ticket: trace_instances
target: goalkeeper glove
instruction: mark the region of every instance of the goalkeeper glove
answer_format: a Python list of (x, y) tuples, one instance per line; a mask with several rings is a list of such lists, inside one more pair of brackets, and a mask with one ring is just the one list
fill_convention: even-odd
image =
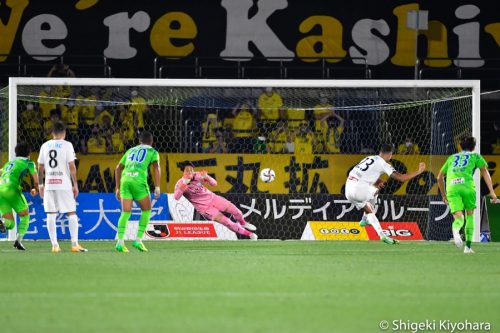
[(203, 170), (199, 172), (200, 178), (203, 182), (207, 177), (208, 172), (205, 170)]

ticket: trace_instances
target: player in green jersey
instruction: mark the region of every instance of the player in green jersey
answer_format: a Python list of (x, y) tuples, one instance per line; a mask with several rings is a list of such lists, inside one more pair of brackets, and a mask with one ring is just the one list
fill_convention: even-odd
[(124, 243), (124, 236), (127, 224), (131, 214), (132, 204), (134, 199), (141, 208), (141, 215), (139, 221), (139, 226), (133, 246), (141, 252), (147, 252), (148, 250), (141, 241), (150, 218), (151, 208), (151, 202), (149, 188), (147, 180), (149, 167), (153, 165), (154, 177), (156, 186), (154, 192), (155, 198), (158, 199), (160, 195), (160, 179), (161, 175), (159, 154), (155, 149), (150, 146), (153, 144), (153, 135), (149, 132), (145, 131), (140, 134), (140, 142), (141, 144), (128, 150), (123, 156), (116, 168), (115, 174), (116, 190), (116, 198), (121, 201), (122, 212), (118, 222), (118, 241), (116, 245), (116, 250), (120, 252), (129, 252)]
[(29, 146), (25, 143), (19, 143), (15, 148), (16, 158), (6, 163), (0, 171), (0, 211), (4, 220), (0, 220), (0, 232), (4, 233), (7, 230), (13, 229), (15, 225), (14, 217), (12, 211), (14, 210), (16, 214), (20, 216), (20, 221), (17, 232), (17, 237), (13, 247), (19, 250), (26, 250), (21, 241), (28, 228), (29, 222), (29, 214), (27, 201), (22, 192), (22, 181), (28, 172), (33, 178), (35, 187), (30, 191), (33, 196), (37, 194), (36, 188), (38, 188), (38, 177), (34, 162), (29, 159), (29, 155), (30, 151)]
[[(491, 197), (491, 201), (495, 203), (499, 202), (492, 185), (492, 180), (487, 168), (487, 163), (481, 155), (473, 152), (476, 145), (476, 141), (474, 137), (467, 136), (461, 139), (460, 144), (462, 151), (449, 157), (441, 169), (437, 179), (439, 188), (444, 202), (449, 205), (451, 213), (453, 214), (454, 220), (452, 227), (454, 241), (456, 246), (461, 248), (463, 244), (460, 234), (460, 230), (464, 224), (464, 211), (466, 212), (465, 227), (465, 235), (466, 245), (464, 249), (464, 253), (474, 253), (471, 246), (474, 230), (474, 210), (476, 207), (476, 191), (473, 176), (476, 168), (479, 168), (487, 186)], [(446, 191), (444, 179), (446, 176)]]

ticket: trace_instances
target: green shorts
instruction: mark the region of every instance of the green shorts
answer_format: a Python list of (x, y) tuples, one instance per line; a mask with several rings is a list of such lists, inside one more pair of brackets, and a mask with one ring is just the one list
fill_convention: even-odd
[(150, 195), (149, 188), (146, 183), (142, 183), (135, 181), (125, 180), (121, 182), (120, 190), (120, 194), (121, 198), (126, 199), (137, 200), (141, 200)]
[(12, 209), (17, 213), (28, 209), (28, 205), (26, 200), (23, 194), (18, 187), (7, 186), (3, 185), (5, 186), (0, 186), (0, 213), (3, 215), (8, 213), (12, 213)]
[(474, 188), (462, 186), (455, 186), (452, 190), (447, 192), (447, 196), (450, 208), (452, 214), (458, 211), (471, 210), (476, 208), (476, 192)]

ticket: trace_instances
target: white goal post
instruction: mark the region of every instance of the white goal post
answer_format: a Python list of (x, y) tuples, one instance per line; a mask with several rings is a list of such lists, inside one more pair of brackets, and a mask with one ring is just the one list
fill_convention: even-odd
[[(207, 88), (215, 88), (230, 89), (235, 87), (242, 88), (259, 88), (272, 87), (277, 89), (296, 88), (318, 89), (331, 88), (346, 89), (350, 88), (357, 89), (363, 88), (378, 89), (395, 89), (404, 88), (408, 89), (457, 88), (468, 88), (471, 92), (471, 133), (477, 140), (476, 151), (480, 152), (481, 135), (480, 130), (480, 81), (474, 80), (242, 80), (220, 79), (141, 79), (129, 78), (125, 79), (83, 78), (31, 78), (21, 77), (9, 79), (9, 124), (8, 129), (9, 147), (9, 160), (15, 157), (14, 149), (18, 140), (18, 112), (19, 88), (23, 86), (76, 86), (99, 87), (144, 87)], [(474, 240), (479, 242), (480, 222), (480, 177), (478, 172), (475, 176), (478, 195), (476, 199), (478, 208), (475, 212), (475, 231)]]

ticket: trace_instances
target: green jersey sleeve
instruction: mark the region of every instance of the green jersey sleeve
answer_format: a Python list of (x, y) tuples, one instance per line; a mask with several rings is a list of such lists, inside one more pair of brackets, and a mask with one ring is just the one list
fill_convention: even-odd
[(477, 158), (476, 165), (477, 168), (487, 167), (488, 165), (485, 159), (481, 155), (477, 154)]
[(124, 167), (126, 164), (127, 158), (130, 152), (130, 148), (129, 151), (128, 149), (122, 157), (120, 161), (120, 165), (121, 163)]
[(441, 171), (443, 174), (447, 174), (449, 168), (450, 160), (452, 160), (452, 157), (451, 156), (449, 157), (448, 158), (443, 165), (441, 169)]
[(30, 160), (28, 163), (28, 171), (30, 175), (34, 175), (36, 173), (36, 169), (35, 164), (34, 162)]
[(150, 164), (154, 162), (158, 162), (159, 165), (160, 161), (160, 160), (158, 151), (157, 151), (153, 149), (153, 154), (152, 152), (151, 157)]

